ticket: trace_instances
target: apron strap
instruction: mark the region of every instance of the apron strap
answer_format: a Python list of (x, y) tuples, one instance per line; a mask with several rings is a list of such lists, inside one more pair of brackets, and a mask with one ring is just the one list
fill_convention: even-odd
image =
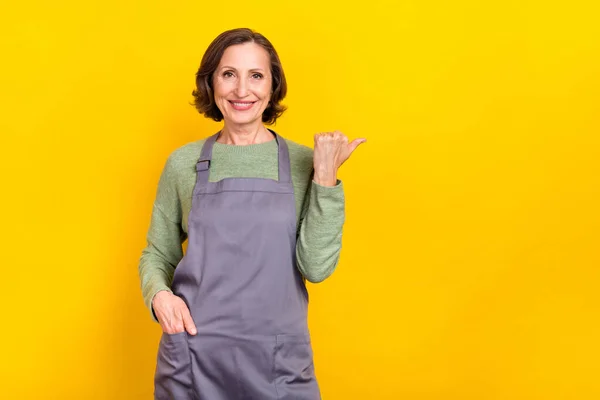
[(212, 152), (213, 146), (215, 142), (218, 137), (220, 132), (217, 133), (207, 138), (202, 148), (201, 154), (200, 158), (196, 164), (197, 178), (197, 183), (203, 186), (207, 184), (209, 179), (210, 167), (212, 156)]
[(289, 152), (287, 144), (285, 140), (275, 132), (268, 129), (275, 135), (278, 145), (278, 178), (279, 182), (290, 183), (291, 181), (291, 170)]

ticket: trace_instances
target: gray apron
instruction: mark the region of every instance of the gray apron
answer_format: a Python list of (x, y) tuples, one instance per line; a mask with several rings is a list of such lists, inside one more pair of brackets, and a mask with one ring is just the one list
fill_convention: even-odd
[(197, 335), (163, 333), (159, 345), (155, 377), (155, 399), (202, 400), (318, 400), (320, 394), (314, 371), (312, 351), (307, 323), (308, 294), (303, 279), (296, 266), (296, 242), (297, 222), (288, 148), (285, 140), (272, 131), (278, 144), (278, 181), (260, 178), (229, 178), (216, 182), (208, 182), (212, 149), (219, 133), (206, 140), (196, 166), (197, 176), (188, 223), (188, 245), (186, 253), (175, 270), (172, 285), (172, 291), (186, 302), (198, 331)]

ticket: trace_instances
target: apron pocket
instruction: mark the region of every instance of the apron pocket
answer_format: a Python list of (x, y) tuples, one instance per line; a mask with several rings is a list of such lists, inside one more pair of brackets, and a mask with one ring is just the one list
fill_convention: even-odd
[(276, 336), (276, 345), (274, 357), (275, 384), (277, 391), (279, 400), (297, 399), (300, 400), (316, 400), (320, 399), (319, 389), (317, 383), (314, 371), (313, 356), (309, 334), (286, 334)]
[(159, 345), (155, 375), (154, 381), (155, 385), (155, 399), (186, 399), (190, 398), (190, 392), (192, 388), (192, 375), (189, 346), (187, 339), (187, 332), (172, 334), (163, 333)]
[(237, 379), (239, 393), (235, 396), (226, 397), (227, 399), (262, 400), (273, 400), (277, 398), (272, 376), (273, 368), (273, 341), (248, 341), (240, 340), (232, 343), (233, 357), (235, 369), (231, 371)]

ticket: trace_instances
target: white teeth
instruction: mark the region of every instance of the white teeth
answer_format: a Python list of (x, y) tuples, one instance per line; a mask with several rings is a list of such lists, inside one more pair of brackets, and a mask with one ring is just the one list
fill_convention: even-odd
[(236, 102), (232, 103), (236, 106), (241, 107), (247, 107), (252, 105), (252, 103), (234, 103)]

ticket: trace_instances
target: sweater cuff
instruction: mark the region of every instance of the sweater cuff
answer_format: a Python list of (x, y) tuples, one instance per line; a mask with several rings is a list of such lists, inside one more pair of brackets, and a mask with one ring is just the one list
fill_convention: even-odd
[(313, 180), (312, 183), (312, 187), (314, 191), (320, 195), (332, 195), (337, 196), (341, 192), (343, 192), (343, 185), (341, 180), (337, 179), (335, 185), (333, 186), (326, 186), (318, 184), (317, 182)]

